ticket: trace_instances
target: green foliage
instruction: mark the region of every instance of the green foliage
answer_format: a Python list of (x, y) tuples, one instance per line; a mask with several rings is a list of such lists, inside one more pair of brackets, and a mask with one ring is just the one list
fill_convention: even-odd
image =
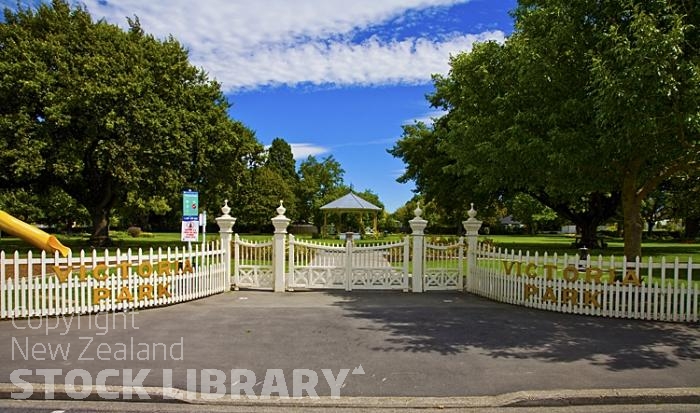
[[(5, 10), (5, 22), (0, 25), (0, 103), (0, 187), (17, 188), (29, 185), (54, 186), (62, 190), (90, 212), (94, 237), (107, 237), (109, 218), (114, 208), (120, 206), (136, 217), (150, 212), (161, 213), (178, 204), (180, 190), (187, 187), (200, 190), (203, 204), (220, 204), (220, 193), (237, 191), (238, 177), (245, 173), (248, 159), (261, 149), (251, 131), (228, 118), (228, 105), (217, 82), (209, 80), (204, 72), (188, 63), (187, 51), (173, 38), (159, 40), (143, 32), (137, 19), (129, 21), (130, 28), (126, 31), (102, 21), (94, 22), (82, 7), (73, 8), (64, 0), (54, 0), (51, 5), (43, 4), (36, 9)], [(164, 199), (172, 200), (167, 207)]]
[(540, 202), (527, 194), (519, 194), (514, 197), (512, 201), (508, 203), (508, 210), (515, 220), (525, 224), (530, 234), (536, 234), (542, 228), (547, 226), (552, 227), (556, 227), (558, 223), (558, 218), (556, 213), (550, 208), (545, 206)]
[(292, 184), (296, 184), (299, 178), (296, 171), (296, 166), (291, 147), (287, 142), (280, 138), (274, 138), (271, 144), (267, 151), (267, 158), (265, 164), (267, 166), (280, 175), (284, 181)]
[(271, 224), (270, 219), (275, 215), (275, 210), (280, 204), (280, 200), (284, 200), (284, 206), (290, 211), (284, 215), (291, 219), (294, 215), (294, 204), (286, 200), (294, 200), (294, 187), (288, 184), (279, 173), (267, 166), (260, 166), (252, 169), (247, 175), (234, 207), (234, 212), (239, 219), (237, 226), (259, 231)]
[(343, 180), (344, 171), (339, 162), (330, 155), (320, 161), (315, 156), (310, 156), (305, 160), (301, 162), (299, 169), (299, 184), (297, 191), (299, 214), (299, 218), (301, 221), (313, 223), (317, 225), (322, 225), (323, 221), (323, 215), (320, 210), (320, 207), (346, 194), (348, 190), (344, 187)]
[(29, 223), (51, 225), (53, 231), (73, 231), (74, 227), (84, 227), (91, 220), (87, 211), (76, 203), (76, 201), (59, 188), (51, 187), (44, 191), (23, 188), (0, 190), (0, 210), (4, 210), (19, 219)]
[(13, 190), (4, 190), (0, 192), (0, 209), (23, 221), (33, 223), (42, 222), (45, 217), (44, 212), (39, 205), (39, 197), (35, 194), (21, 188)]
[(410, 232), (409, 221), (415, 218), (415, 211), (420, 203), (421, 217), (428, 221), (427, 231), (430, 233), (436, 233), (435, 228), (441, 228), (448, 227), (449, 223), (445, 219), (445, 214), (438, 203), (433, 200), (426, 202), (425, 197), (418, 195), (399, 208), (392, 214), (392, 218), (398, 223), (399, 229)]
[(126, 232), (127, 232), (128, 235), (135, 238), (139, 237), (142, 233), (142, 231), (140, 227), (132, 226), (133, 227), (129, 227)]
[(435, 92), (430, 98), (431, 104), (448, 112), (431, 127), (419, 124), (405, 127), (403, 137), (390, 152), (409, 164), (403, 180), (413, 179), (428, 198), (460, 204), (471, 199), (507, 200), (519, 193), (528, 194), (594, 235), (596, 225), (616, 215), (620, 203), (625, 217), (625, 252), (628, 257), (641, 254), (641, 202), (664, 181), (682, 172), (697, 171), (700, 154), (700, 51), (700, 12), (692, 1), (521, 0), (515, 12), (516, 30), (503, 45), (490, 42), (476, 45), (471, 52), (453, 56), (449, 76), (434, 76)]

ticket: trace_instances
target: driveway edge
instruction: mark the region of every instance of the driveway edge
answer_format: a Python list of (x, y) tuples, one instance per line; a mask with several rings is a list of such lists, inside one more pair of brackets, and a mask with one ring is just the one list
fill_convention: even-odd
[[(555, 390), (520, 391), (488, 396), (448, 397), (319, 397), (285, 398), (276, 396), (263, 399), (259, 398), (222, 396), (198, 393), (173, 388), (106, 386), (99, 389), (95, 386), (83, 399), (74, 396), (82, 391), (82, 387), (77, 385), (69, 389), (64, 385), (31, 384), (33, 391), (28, 400), (71, 400), (157, 402), (249, 406), (279, 406), (319, 408), (399, 408), (403, 407), (420, 408), (467, 408), (561, 406), (584, 405), (639, 404), (700, 404), (700, 387), (676, 388), (600, 389), (572, 390), (565, 389)], [(14, 384), (0, 383), (0, 399), (12, 399), (12, 393), (21, 394), (29, 384), (20, 387)], [(148, 395), (143, 399), (138, 395)]]

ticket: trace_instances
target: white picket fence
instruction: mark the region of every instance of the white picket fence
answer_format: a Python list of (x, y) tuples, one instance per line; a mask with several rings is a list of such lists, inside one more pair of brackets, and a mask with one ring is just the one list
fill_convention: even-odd
[(477, 242), (481, 222), (475, 219), (476, 211), (469, 210), (470, 218), (463, 223), (467, 236), (450, 245), (439, 245), (425, 240), (423, 231), (428, 222), (420, 217), (421, 210), (417, 208), (411, 221), (412, 235), (397, 242), (357, 245), (351, 241), (339, 246), (299, 240), (285, 231), (290, 220), (284, 217), (284, 207), (277, 208), (278, 216), (272, 219), (276, 231), (269, 241), (255, 242), (242, 240), (231, 231), (236, 219), (227, 214), (230, 209), (226, 204), (222, 209), (223, 215), (216, 220), (220, 227), (220, 241), (191, 249), (173, 248), (144, 251), (94, 251), (64, 258), (30, 252), (23, 256), (16, 252), (9, 256), (0, 250), (0, 318), (27, 317), (117, 311), (165, 305), (191, 300), (227, 291), (230, 287), (262, 289), (280, 292), (303, 288), (367, 289), (412, 291), (451, 290), (468, 292), (506, 303), (552, 311), (597, 316), (685, 322), (698, 322), (700, 283), (692, 279), (700, 270), (690, 259), (685, 263), (648, 260), (629, 262), (623, 257), (600, 257), (581, 260), (577, 256), (538, 255), (497, 249)]
[(100, 254), (95, 250), (88, 253), (82, 251), (76, 256), (70, 255), (64, 258), (42, 252), (39, 256), (30, 251), (22, 257), (17, 251), (8, 257), (4, 251), (0, 251), (0, 318), (10, 318), (118, 311), (165, 305), (196, 299), (228, 290), (230, 285), (226, 272), (223, 249), (217, 241), (204, 246), (196, 245), (190, 250), (183, 248), (150, 250), (104, 251)]
[(501, 302), (552, 311), (597, 316), (683, 322), (698, 322), (698, 307), (699, 283), (693, 280), (693, 273), (697, 274), (700, 268), (690, 260), (682, 264), (676, 257), (674, 262), (648, 260), (629, 262), (623, 257), (619, 258), (599, 256), (593, 259), (579, 260), (578, 256), (539, 255), (498, 249), (480, 244), (476, 252), (476, 265), (470, 269), (467, 281), (467, 291)]

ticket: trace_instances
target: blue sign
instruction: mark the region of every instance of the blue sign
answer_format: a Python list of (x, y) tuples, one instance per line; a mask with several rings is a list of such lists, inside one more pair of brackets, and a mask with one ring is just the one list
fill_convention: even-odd
[(198, 196), (198, 191), (183, 191), (183, 221), (198, 221), (199, 217)]

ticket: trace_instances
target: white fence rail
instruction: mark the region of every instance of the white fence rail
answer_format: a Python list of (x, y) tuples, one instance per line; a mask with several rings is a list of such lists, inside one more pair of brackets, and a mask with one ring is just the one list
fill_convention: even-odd
[(202, 248), (197, 244), (192, 251), (184, 248), (150, 250), (146, 252), (140, 250), (89, 252), (81, 251), (79, 255), (62, 258), (58, 255), (34, 254), (30, 251), (23, 257), (17, 252), (8, 256), (0, 250), (0, 318), (44, 316), (124, 310), (165, 305), (191, 300), (222, 292), (229, 288), (223, 257), (223, 251), (219, 243), (211, 243)]
[(580, 260), (578, 256), (539, 255), (496, 249), (482, 245), (477, 249), (476, 266), (470, 270), (467, 285), (467, 291), (498, 301), (552, 311), (599, 316), (667, 321), (698, 322), (698, 282), (693, 280), (693, 274), (700, 272), (700, 266), (693, 264), (691, 258), (685, 263), (648, 260), (629, 262), (623, 257), (617, 259), (613, 257)]

